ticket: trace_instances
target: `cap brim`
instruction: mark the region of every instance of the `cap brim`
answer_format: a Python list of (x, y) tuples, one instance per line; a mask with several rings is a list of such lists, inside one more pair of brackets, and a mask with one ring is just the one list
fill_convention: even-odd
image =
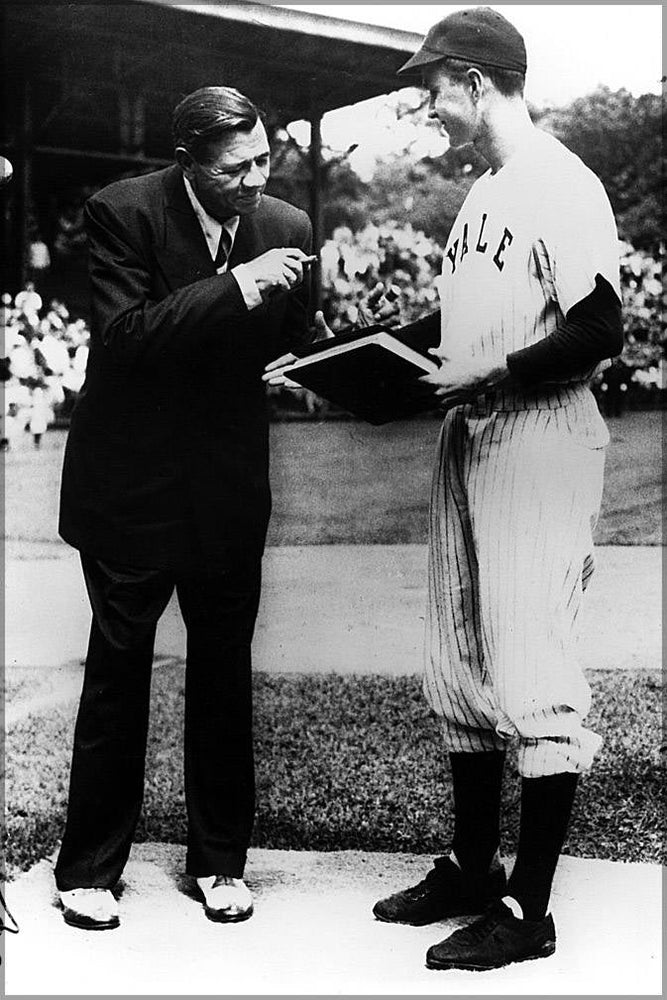
[(397, 71), (397, 75), (418, 73), (423, 66), (443, 60), (446, 56), (444, 54), (426, 50), (422, 48), (416, 53), (402, 66)]

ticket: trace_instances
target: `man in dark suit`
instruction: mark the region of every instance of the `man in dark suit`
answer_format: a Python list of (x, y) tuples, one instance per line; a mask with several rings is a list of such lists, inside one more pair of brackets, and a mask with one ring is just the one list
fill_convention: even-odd
[(267, 405), (261, 374), (268, 360), (312, 339), (307, 318), (311, 228), (307, 214), (264, 193), (269, 171), (269, 146), (263, 123), (249, 100), (231, 88), (209, 87), (187, 96), (174, 111), (175, 166), (112, 184), (86, 203), (92, 295), (92, 337), (86, 381), (72, 419), (62, 478), (60, 533), (79, 552), (93, 615), (84, 682), (75, 733), (67, 824), (55, 872), (66, 922), (99, 930), (119, 925), (114, 888), (127, 861), (142, 800), (151, 671), (156, 625), (175, 589), (187, 631), (184, 755), (185, 793), (188, 818), (187, 873), (197, 879), (211, 920), (243, 920), (252, 914), (252, 898), (242, 879), (254, 813), (250, 647), (259, 599), (261, 560), (270, 511)]

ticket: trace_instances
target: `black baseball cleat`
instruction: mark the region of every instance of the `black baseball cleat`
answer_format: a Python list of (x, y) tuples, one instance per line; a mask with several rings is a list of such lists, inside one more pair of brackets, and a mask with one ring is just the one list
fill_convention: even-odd
[(553, 919), (550, 914), (539, 920), (517, 919), (502, 901), (497, 900), (484, 915), (467, 926), (456, 931), (443, 941), (429, 948), (426, 957), (426, 967), (439, 970), (456, 969), (476, 971), (492, 970), (517, 962), (546, 957), (554, 953), (556, 946), (556, 935)]
[(473, 876), (464, 872), (447, 856), (435, 860), (433, 868), (422, 882), (379, 901), (373, 908), (373, 913), (377, 919), (386, 922), (422, 926), (451, 917), (483, 913), (491, 901), (505, 895), (507, 882), (504, 868), (497, 860), (489, 872), (481, 876)]

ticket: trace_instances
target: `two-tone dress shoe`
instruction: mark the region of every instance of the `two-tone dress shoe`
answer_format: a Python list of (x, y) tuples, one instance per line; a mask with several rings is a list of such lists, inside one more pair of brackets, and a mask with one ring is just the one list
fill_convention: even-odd
[(119, 927), (118, 903), (109, 889), (94, 887), (92, 888), (77, 888), (60, 892), (59, 896), (65, 922), (72, 926), (89, 930), (105, 930)]
[(204, 897), (205, 903), (204, 909), (207, 917), (211, 920), (217, 922), (239, 922), (247, 919), (253, 914), (253, 902), (251, 894), (243, 879), (233, 877), (225, 875), (197, 877), (197, 883)]

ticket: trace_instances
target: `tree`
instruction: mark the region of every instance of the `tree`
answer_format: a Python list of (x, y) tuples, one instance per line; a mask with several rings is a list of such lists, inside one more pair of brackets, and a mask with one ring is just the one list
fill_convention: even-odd
[[(551, 132), (582, 159), (600, 178), (607, 191), (616, 216), (620, 236), (637, 248), (655, 254), (662, 254), (664, 245), (664, 207), (662, 189), (664, 163), (662, 149), (662, 97), (649, 93), (636, 98), (626, 90), (613, 91), (603, 86), (561, 108), (543, 109), (529, 107), (532, 119), (540, 127)], [(412, 150), (407, 148), (379, 164), (371, 185), (369, 207), (373, 221), (382, 222), (392, 219), (402, 225), (410, 223), (444, 245), (454, 217), (473, 181), (488, 168), (488, 164), (470, 145), (459, 149), (450, 149), (442, 156), (416, 159)], [(417, 129), (427, 129), (427, 109), (424, 103), (418, 106), (397, 105), (397, 120), (409, 116)]]
[[(367, 222), (366, 205), (366, 186), (348, 163), (348, 158), (355, 146), (341, 153), (337, 153), (327, 147), (323, 148), (322, 183), (324, 234), (329, 237), (336, 227), (346, 226), (354, 230), (362, 228)], [(272, 165), (268, 192), (309, 212), (310, 206), (311, 169), (308, 149), (302, 146), (284, 129), (278, 129), (271, 136), (271, 153)]]
[(468, 174), (453, 178), (443, 176), (436, 160), (426, 159), (416, 162), (405, 153), (390, 160), (386, 160), (377, 167), (367, 199), (367, 219), (378, 225), (392, 222), (402, 226), (411, 225), (442, 245), (446, 243), (449, 232), (474, 178)]
[[(472, 183), (489, 165), (470, 145), (436, 155), (437, 143), (428, 140), (427, 106), (420, 94), (388, 97), (389, 127), (397, 140), (396, 152), (379, 160), (372, 179), (367, 184), (358, 177), (346, 159), (351, 149), (340, 154), (325, 149), (323, 197), (326, 236), (342, 225), (356, 233), (368, 224), (412, 226), (444, 246), (454, 219)], [(636, 98), (627, 91), (603, 87), (560, 108), (529, 109), (535, 123), (555, 135), (599, 176), (610, 197), (622, 239), (648, 253), (660, 257), (664, 248), (664, 228), (662, 129), (662, 98), (651, 93)], [(274, 163), (271, 191), (308, 210), (308, 187), (310, 172), (307, 150), (296, 143), (283, 129), (273, 135)]]
[(552, 133), (581, 158), (597, 175), (605, 186), (615, 213), (621, 237), (637, 248), (656, 253), (661, 252), (664, 236), (664, 211), (662, 195), (663, 158), (662, 147), (662, 100), (659, 95), (647, 94), (636, 98), (624, 88), (615, 92), (606, 87), (599, 87), (594, 93), (577, 99), (566, 107), (546, 110), (539, 114), (538, 125)]

